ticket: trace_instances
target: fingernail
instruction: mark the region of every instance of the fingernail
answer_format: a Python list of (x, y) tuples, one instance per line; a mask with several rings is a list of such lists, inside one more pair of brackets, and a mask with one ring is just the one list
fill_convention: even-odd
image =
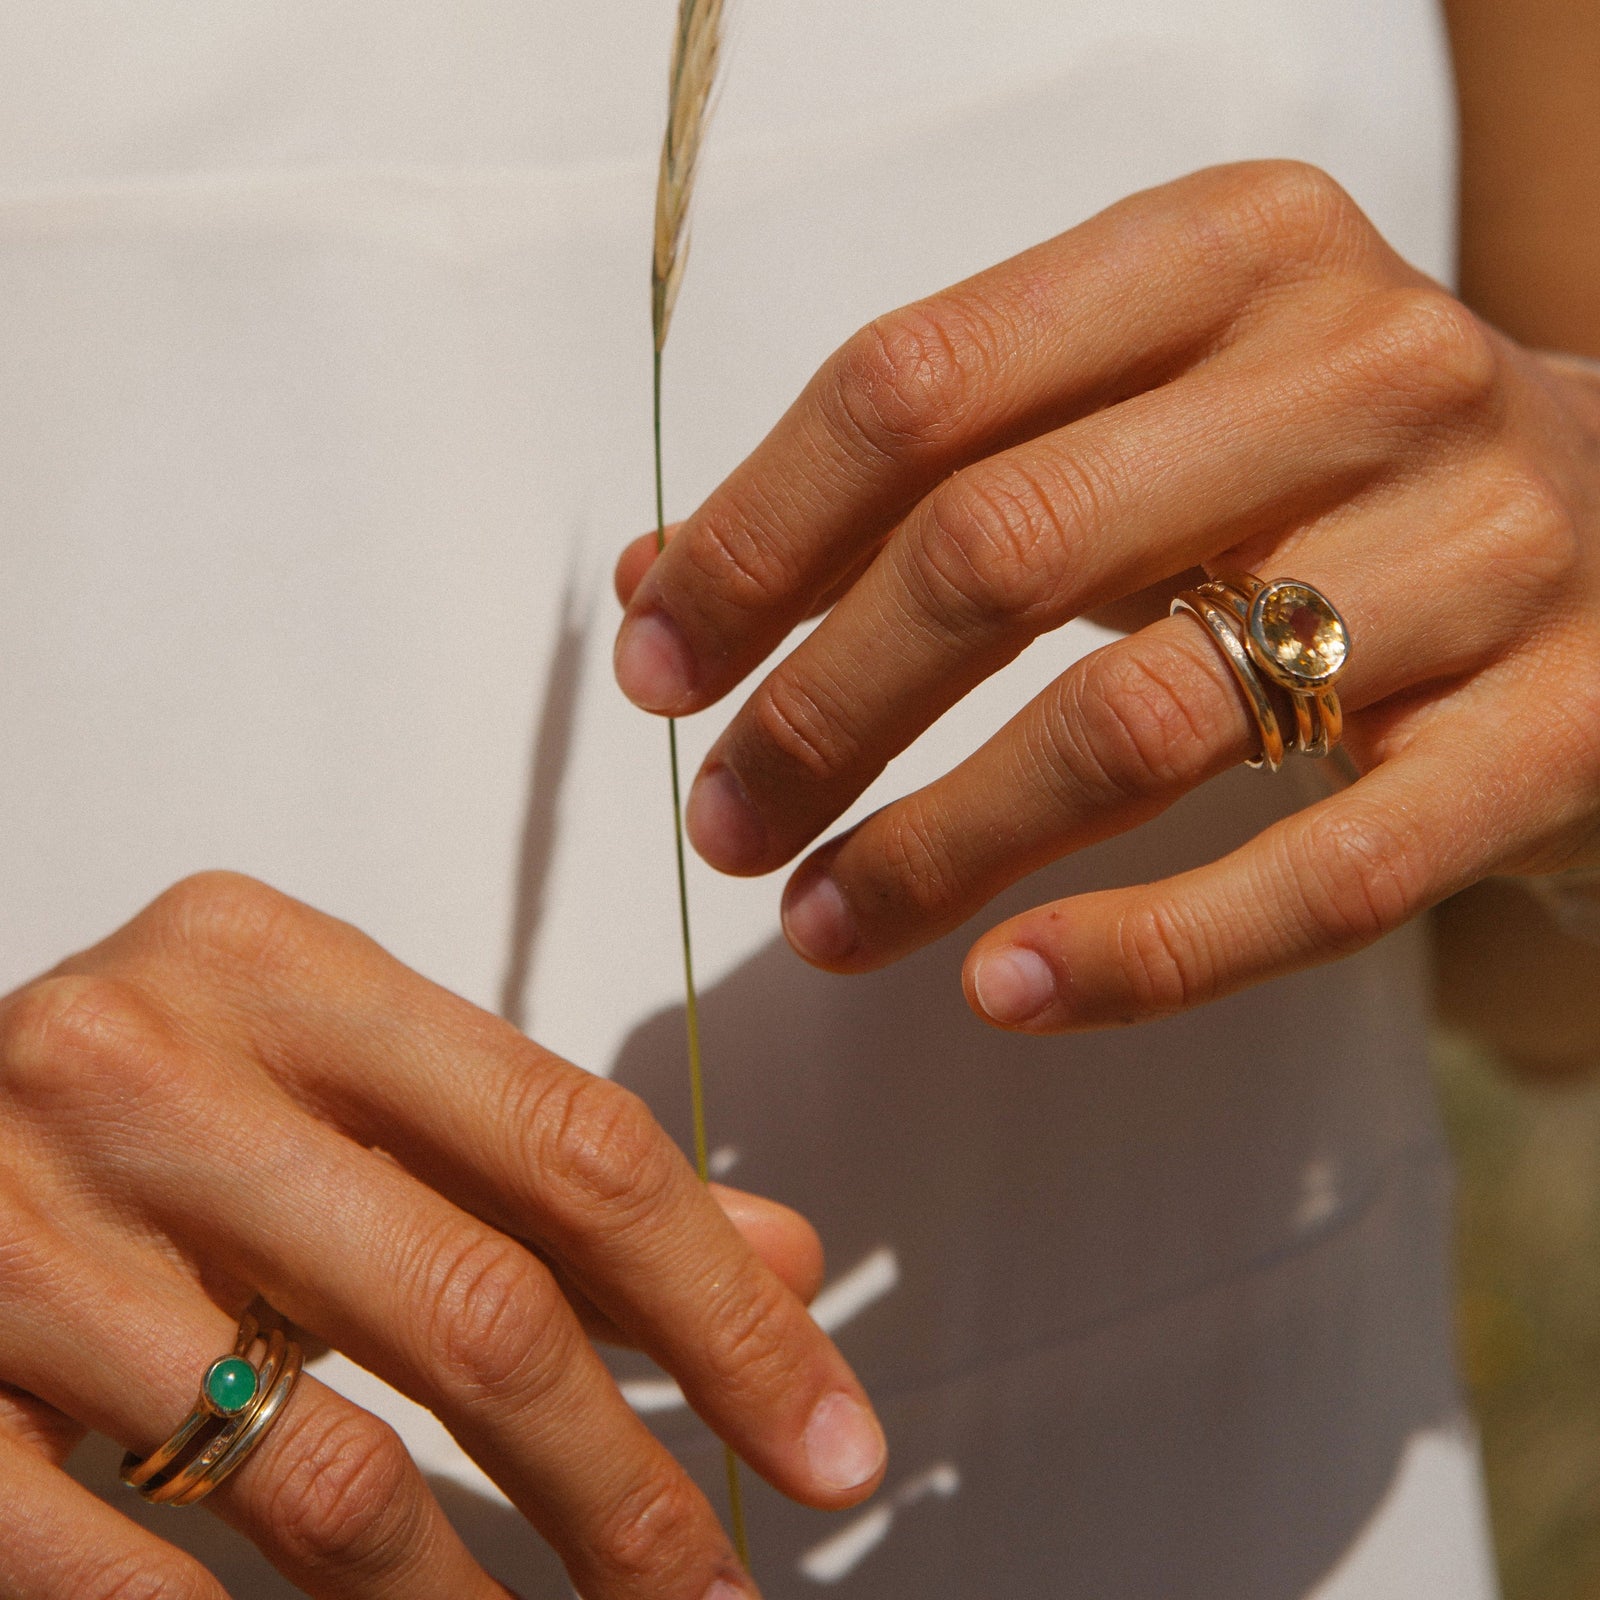
[(820, 964), (841, 961), (853, 951), (858, 941), (858, 932), (853, 915), (835, 881), (824, 873), (814, 878), (785, 901), (782, 912), (783, 929), (792, 946), (804, 957)]
[(707, 1591), (704, 1600), (751, 1600), (751, 1591), (724, 1579), (717, 1579)]
[(846, 1392), (836, 1392), (824, 1398), (814, 1409), (805, 1429), (804, 1442), (813, 1478), (823, 1487), (837, 1491), (853, 1489), (873, 1478), (882, 1468), (887, 1450), (882, 1430), (870, 1411)]
[(1056, 996), (1057, 988), (1053, 970), (1037, 952), (1023, 947), (1011, 947), (983, 957), (973, 973), (973, 984), (978, 1003), (987, 1016), (1000, 1024), (1014, 1024), (1026, 1021), (1043, 1011)]
[(625, 695), (643, 709), (660, 712), (673, 710), (690, 694), (693, 684), (693, 666), (686, 642), (676, 625), (662, 613), (653, 611), (625, 620), (618, 640), (615, 655), (615, 675)]
[(742, 871), (761, 865), (767, 847), (766, 830), (738, 777), (726, 766), (717, 766), (699, 776), (691, 791), (685, 813), (686, 828), (697, 852), (710, 864), (722, 871)]

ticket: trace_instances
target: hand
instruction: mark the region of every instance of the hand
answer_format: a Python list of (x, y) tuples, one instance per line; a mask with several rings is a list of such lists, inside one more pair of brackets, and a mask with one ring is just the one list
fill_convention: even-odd
[[(850, 1505), (876, 1485), (883, 1441), (857, 1382), (796, 1297), (815, 1290), (822, 1263), (810, 1227), (786, 1209), (722, 1190), (720, 1208), (634, 1095), (551, 1056), (505, 1024), (407, 971), (362, 934), (247, 879), (210, 874), (178, 885), (110, 939), (0, 1002), (0, 1478), (5, 1484), (0, 1592), (37, 1597), (223, 1595), (191, 1560), (117, 1515), (57, 1469), (84, 1425), (144, 1455), (177, 1427), (252, 1293), (434, 1411), (561, 1555), (585, 1600), (730, 1600), (752, 1593), (709, 1506), (622, 1399), (579, 1324), (638, 1343), (675, 1375), (701, 1415), (776, 1487), (816, 1507)], [(468, 1555), (393, 1431), (307, 1376), (258, 1450), (208, 1501), (309, 1594), (350, 1600), (505, 1595)]]
[[(770, 435), (687, 522), (653, 565), (651, 539), (630, 547), (619, 567), (618, 681), (642, 707), (682, 715), (725, 695), (815, 609), (829, 614), (750, 694), (708, 756), (687, 805), (691, 839), (710, 864), (732, 873), (770, 872), (815, 838), (941, 713), (1043, 632), (1203, 565), (1305, 579), (1333, 599), (1352, 625), (1353, 657), (1341, 685), (1360, 782), (1278, 824), (1223, 860), (1163, 882), (1080, 896), (1015, 917), (978, 939), (964, 969), (969, 1002), (993, 1023), (1043, 1032), (1145, 1019), (1353, 950), (1486, 873), (1547, 871), (1600, 857), (1600, 384), (1516, 346), (1398, 258), (1330, 178), (1293, 164), (1211, 170), (1129, 200), (1048, 244), (866, 327), (828, 361)], [(964, 763), (815, 852), (789, 880), (783, 913), (790, 943), (813, 963), (841, 972), (873, 969), (960, 925), (1005, 886), (1061, 855), (1138, 823), (1255, 750), (1257, 735), (1217, 650), (1191, 618), (1159, 620), (1079, 662)]]

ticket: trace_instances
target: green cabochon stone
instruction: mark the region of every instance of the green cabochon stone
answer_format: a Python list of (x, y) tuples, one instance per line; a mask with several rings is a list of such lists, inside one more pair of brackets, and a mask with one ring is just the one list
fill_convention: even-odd
[(238, 1357), (229, 1357), (215, 1363), (207, 1373), (204, 1386), (206, 1396), (216, 1409), (226, 1415), (233, 1415), (244, 1409), (256, 1395), (257, 1375), (250, 1363)]

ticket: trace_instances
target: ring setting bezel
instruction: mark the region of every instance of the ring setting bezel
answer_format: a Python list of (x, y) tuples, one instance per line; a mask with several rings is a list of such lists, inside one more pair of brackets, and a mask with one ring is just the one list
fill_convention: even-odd
[(201, 1395), (203, 1404), (217, 1416), (228, 1419), (237, 1417), (249, 1407), (259, 1391), (259, 1374), (249, 1361), (237, 1355), (228, 1355), (212, 1363), (202, 1380)]
[(1246, 640), (1253, 661), (1264, 674), (1280, 687), (1293, 691), (1313, 691), (1331, 686), (1347, 666), (1350, 647), (1349, 629), (1341, 615), (1317, 589), (1295, 580), (1281, 579), (1261, 586), (1251, 598), (1245, 626)]

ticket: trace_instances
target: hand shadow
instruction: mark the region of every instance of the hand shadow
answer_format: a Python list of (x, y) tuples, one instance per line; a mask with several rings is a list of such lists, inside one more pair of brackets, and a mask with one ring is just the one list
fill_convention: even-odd
[[(1448, 1181), (1427, 1082), (1420, 942), (1410, 933), (1322, 973), (1289, 978), (1187, 1015), (1138, 1028), (1044, 1041), (1003, 1034), (979, 1024), (961, 998), (959, 964), (976, 928), (1057, 896), (1177, 872), (1244, 840), (1282, 813), (1282, 792), (1243, 770), (1208, 785), (1155, 822), (1052, 867), (1002, 897), (971, 927), (875, 975), (838, 978), (809, 969), (776, 940), (704, 992), (701, 1009), (713, 1143), (727, 1180), (793, 1204), (817, 1224), (853, 1308), (831, 1307), (841, 1344), (874, 1395), (890, 1433), (892, 1473), (870, 1516), (840, 1523), (750, 1486), (752, 1536), (767, 1600), (811, 1594), (822, 1581), (847, 1600), (985, 1600), (995, 1592), (1100, 1600), (1299, 1600), (1340, 1560), (1384, 1499), (1409, 1438), (1457, 1419), (1446, 1261)], [(615, 1071), (688, 1146), (681, 1010), (647, 1020), (624, 1044)], [(616, 1367), (661, 1409), (652, 1419), (721, 1503), (719, 1450), (640, 1358), (619, 1356)], [(858, 1263), (877, 1289), (853, 1292)]]
[[(874, 1395), (891, 1437), (891, 1477), (865, 1512), (839, 1518), (801, 1510), (745, 1475), (757, 1572), (768, 1600), (795, 1600), (828, 1587), (845, 1600), (988, 1600), (1000, 1591), (1056, 1600), (1302, 1600), (1349, 1550), (1385, 1499), (1408, 1440), (1453, 1425), (1461, 1410), (1448, 1359), (1447, 1180), (1426, 1073), (1420, 939), (1407, 933), (1326, 973), (1295, 976), (1185, 1016), (1139, 1028), (1049, 1041), (1004, 1036), (969, 1014), (956, 979), (970, 929), (877, 974), (842, 979), (812, 971), (774, 940), (702, 994), (713, 1140), (728, 1179), (797, 1205), (820, 1227), (840, 1287), (828, 1319)], [(1048, 898), (1178, 871), (1245, 839), (1282, 813), (1282, 794), (1242, 771), (1214, 781), (1157, 821), (1042, 872), (989, 907), (982, 925)], [(138, 1501), (114, 1481), (119, 1450), (98, 1439), (80, 1448), (73, 1470), (120, 1509), (197, 1555), (240, 1600), (295, 1594), (241, 1537), (206, 1515), (179, 1518)], [(527, 1600), (571, 1600), (559, 1565), (515, 1510), (445, 1477), (434, 1489), (485, 1566)], [(674, 1136), (688, 1144), (681, 1008), (646, 1020), (623, 1045), (614, 1076), (645, 1095)], [(651, 1420), (721, 1505), (721, 1450), (642, 1358), (622, 1353), (614, 1364), (655, 1406)]]

